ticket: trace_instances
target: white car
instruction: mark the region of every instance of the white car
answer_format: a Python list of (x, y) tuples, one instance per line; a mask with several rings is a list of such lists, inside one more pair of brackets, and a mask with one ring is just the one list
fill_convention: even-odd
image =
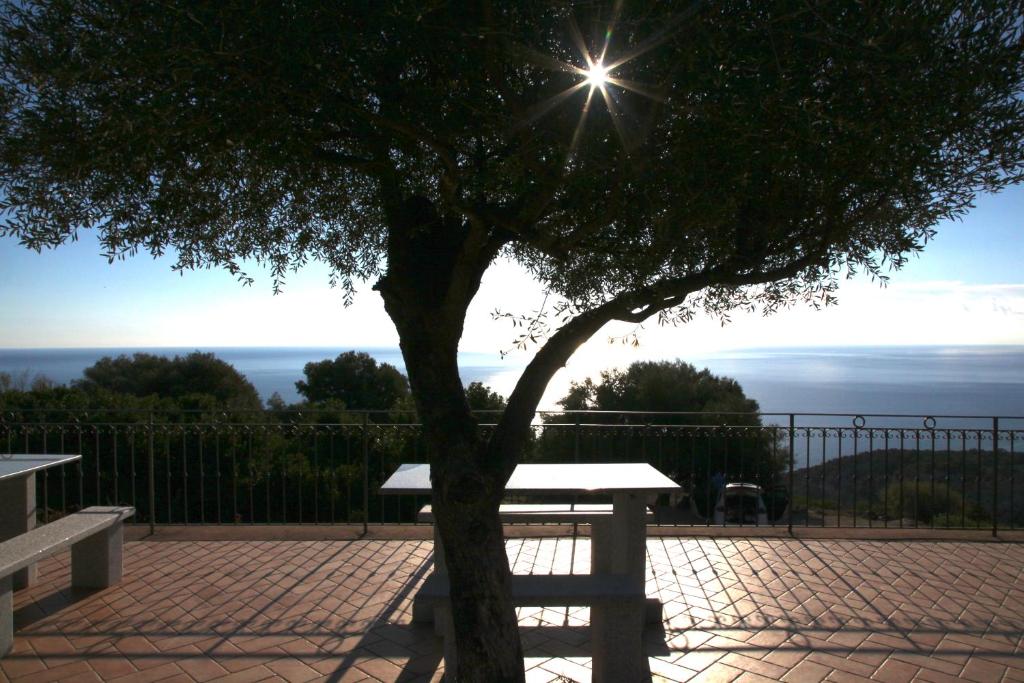
[(712, 524), (721, 525), (731, 524), (760, 525), (768, 526), (769, 522), (763, 496), (763, 489), (758, 485), (751, 483), (727, 483), (720, 491), (715, 505)]

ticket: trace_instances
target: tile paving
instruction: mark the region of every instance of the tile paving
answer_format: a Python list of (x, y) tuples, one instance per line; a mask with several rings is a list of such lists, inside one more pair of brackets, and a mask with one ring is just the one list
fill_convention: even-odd
[[(68, 553), (42, 562), (39, 585), (15, 594), (15, 650), (0, 662), (0, 679), (18, 681), (435, 681), (443, 678), (441, 648), (430, 627), (411, 624), (411, 597), (432, 566), (432, 543), (424, 540), (348, 540), (340, 541), (143, 541), (127, 543), (125, 580), (118, 586), (97, 592), (68, 589)], [(648, 541), (648, 593), (665, 601), (664, 623), (645, 634), (652, 681), (931, 681), (1024, 682), (1024, 544), (917, 541), (819, 540), (764, 538), (689, 538), (658, 536)], [(520, 621), (527, 658), (527, 681), (584, 681), (590, 678), (588, 608), (522, 608)], [(516, 573), (588, 572), (588, 538), (509, 539), (508, 556)]]

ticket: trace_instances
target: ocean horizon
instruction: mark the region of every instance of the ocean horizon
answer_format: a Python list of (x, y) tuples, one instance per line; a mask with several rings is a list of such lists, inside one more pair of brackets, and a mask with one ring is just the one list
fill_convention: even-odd
[[(678, 356), (684, 361), (738, 381), (748, 396), (758, 401), (763, 413), (903, 414), (1024, 417), (1024, 346), (935, 346), (813, 347), (749, 348)], [(197, 351), (210, 352), (232, 365), (252, 383), (265, 401), (276, 392), (287, 402), (299, 401), (295, 385), (306, 363), (332, 358), (347, 350), (363, 351), (404, 371), (404, 364), (398, 347), (134, 347), (128, 348), (0, 349), (0, 371), (30, 378), (40, 374), (62, 385), (82, 377), (83, 370), (103, 357), (141, 352), (172, 356)], [(466, 352), (459, 355), (463, 382), (479, 381), (507, 394), (525, 363), (525, 359), (502, 359), (498, 353)], [(547, 397), (541, 408), (553, 409), (558, 398)]]

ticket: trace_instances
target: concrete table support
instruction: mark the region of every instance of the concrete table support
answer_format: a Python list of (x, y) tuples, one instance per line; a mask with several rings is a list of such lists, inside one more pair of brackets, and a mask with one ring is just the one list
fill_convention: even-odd
[(635, 493), (614, 493), (613, 498), (614, 512), (612, 517), (593, 523), (591, 548), (592, 574), (626, 575), (640, 597), (634, 601), (595, 604), (591, 608), (591, 636), (593, 647), (593, 673), (595, 683), (609, 681), (641, 680), (645, 667), (642, 638), (645, 615), (644, 591), (646, 550), (646, 511), (645, 496)]
[[(18, 476), (0, 480), (0, 541), (12, 538), (35, 528), (37, 512), (36, 501), (36, 482), (34, 472), (23, 476)], [(37, 577), (37, 569), (35, 563), (15, 573), (10, 579), (14, 590), (20, 590), (33, 584)]]

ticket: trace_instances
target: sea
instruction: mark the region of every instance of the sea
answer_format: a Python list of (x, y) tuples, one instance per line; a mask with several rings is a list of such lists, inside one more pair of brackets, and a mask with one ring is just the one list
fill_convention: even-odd
[[(681, 356), (682, 360), (739, 381), (748, 396), (757, 400), (763, 413), (784, 416), (770, 421), (782, 424), (785, 413), (856, 415), (977, 416), (1024, 417), (1024, 346), (879, 346), (875, 347), (818, 347), (754, 348)], [(294, 382), (302, 378), (305, 363), (331, 358), (348, 349), (317, 347), (222, 347), (218, 348), (94, 348), (58, 349), (0, 349), (0, 371), (30, 378), (38, 374), (62, 384), (81, 378), (83, 370), (102, 357), (141, 352), (172, 356), (197, 350), (211, 352), (232, 365), (252, 382), (264, 399), (277, 392), (287, 402), (299, 401)], [(510, 388), (526, 361), (505, 359), (490, 353), (464, 353), (459, 356), (463, 382), (481, 381), (499, 390)], [(398, 348), (356, 348), (404, 371), (402, 358)], [(541, 408), (555, 408), (556, 397), (546, 396)]]

